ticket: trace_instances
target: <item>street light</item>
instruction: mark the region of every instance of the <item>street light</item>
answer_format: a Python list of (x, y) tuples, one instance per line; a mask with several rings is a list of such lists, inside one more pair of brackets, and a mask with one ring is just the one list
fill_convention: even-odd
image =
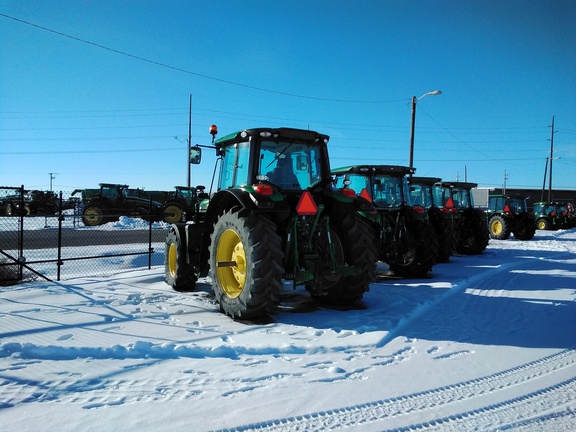
[(416, 105), (419, 100), (427, 96), (431, 95), (433, 96), (442, 94), (441, 90), (434, 90), (424, 94), (418, 98), (414, 96), (412, 99), (411, 123), (410, 146), (409, 167), (413, 169), (414, 139), (415, 119), (416, 109)]

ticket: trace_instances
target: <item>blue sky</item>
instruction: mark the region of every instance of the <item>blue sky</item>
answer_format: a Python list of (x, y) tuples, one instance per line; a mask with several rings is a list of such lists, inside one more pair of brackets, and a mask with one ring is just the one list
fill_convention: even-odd
[[(329, 151), (333, 167), (366, 163), (408, 165), (412, 97), (437, 89), (443, 94), (423, 98), (417, 103), (414, 162), (418, 175), (473, 181), (484, 187), (513, 187), (542, 188), (546, 159), (550, 154), (551, 122), (555, 117), (553, 188), (576, 188), (576, 1), (550, 1), (284, 1), (41, 1), (0, 0), (0, 185), (47, 189), (53, 172), (53, 190), (96, 187), (101, 182), (116, 182), (147, 189), (167, 189), (187, 183), (186, 147), (190, 94), (192, 98), (192, 144), (210, 144), (209, 125), (217, 124), (221, 135), (249, 127), (290, 127), (309, 128), (331, 136)], [(215, 160), (212, 151), (205, 151), (202, 166), (193, 166), (191, 183), (209, 185)]]

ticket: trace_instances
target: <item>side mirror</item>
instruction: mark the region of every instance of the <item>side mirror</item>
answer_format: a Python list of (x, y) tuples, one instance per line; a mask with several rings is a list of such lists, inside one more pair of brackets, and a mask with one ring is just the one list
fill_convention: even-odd
[(191, 147), (190, 150), (190, 164), (200, 164), (201, 160), (201, 156), (202, 152), (200, 147)]

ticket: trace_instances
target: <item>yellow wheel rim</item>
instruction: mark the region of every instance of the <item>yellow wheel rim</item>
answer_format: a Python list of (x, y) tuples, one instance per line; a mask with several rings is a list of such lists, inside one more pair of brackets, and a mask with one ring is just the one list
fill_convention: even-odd
[(97, 224), (101, 222), (102, 218), (102, 213), (99, 209), (93, 208), (91, 208), (86, 211), (84, 216), (87, 221), (92, 224)]
[(502, 233), (503, 229), (502, 223), (499, 221), (497, 220), (492, 222), (492, 233), (495, 235), (499, 235)]
[(246, 280), (246, 256), (244, 247), (240, 238), (234, 230), (228, 229), (223, 233), (218, 242), (216, 254), (216, 275), (225, 294), (231, 298), (236, 298), (240, 295), (244, 288)]
[(176, 276), (177, 268), (177, 254), (178, 256), (177, 246), (175, 243), (171, 243), (169, 247), (168, 254), (168, 270), (171, 277), (175, 277)]
[(545, 222), (541, 221), (539, 221), (538, 224), (538, 229), (543, 230), (544, 230), (546, 226)]
[(182, 218), (182, 212), (181, 210), (178, 206), (173, 205), (169, 206), (164, 210), (166, 215), (164, 220), (169, 223), (174, 223), (179, 222)]

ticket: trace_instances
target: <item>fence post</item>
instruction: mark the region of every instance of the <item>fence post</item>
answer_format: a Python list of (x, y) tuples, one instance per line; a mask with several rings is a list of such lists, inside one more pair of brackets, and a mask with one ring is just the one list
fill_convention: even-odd
[(18, 243), (18, 279), (21, 280), (23, 279), (23, 263), (25, 262), (24, 251), (24, 189), (24, 185), (21, 185), (20, 190), (19, 204), (18, 215), (19, 224)]
[(60, 281), (61, 277), (61, 266), (63, 265), (62, 256), (62, 223), (64, 219), (62, 211), (63, 202), (62, 195), (62, 191), (60, 191), (59, 196), (58, 222), (58, 229), (57, 252), (57, 280)]
[(153, 251), (152, 244), (152, 227), (153, 219), (156, 217), (153, 217), (152, 212), (152, 197), (150, 194), (149, 199), (149, 215), (150, 213), (149, 222), (149, 233), (148, 240), (149, 242), (148, 247), (149, 245), (148, 252), (148, 267), (149, 271), (151, 269), (152, 255)]

